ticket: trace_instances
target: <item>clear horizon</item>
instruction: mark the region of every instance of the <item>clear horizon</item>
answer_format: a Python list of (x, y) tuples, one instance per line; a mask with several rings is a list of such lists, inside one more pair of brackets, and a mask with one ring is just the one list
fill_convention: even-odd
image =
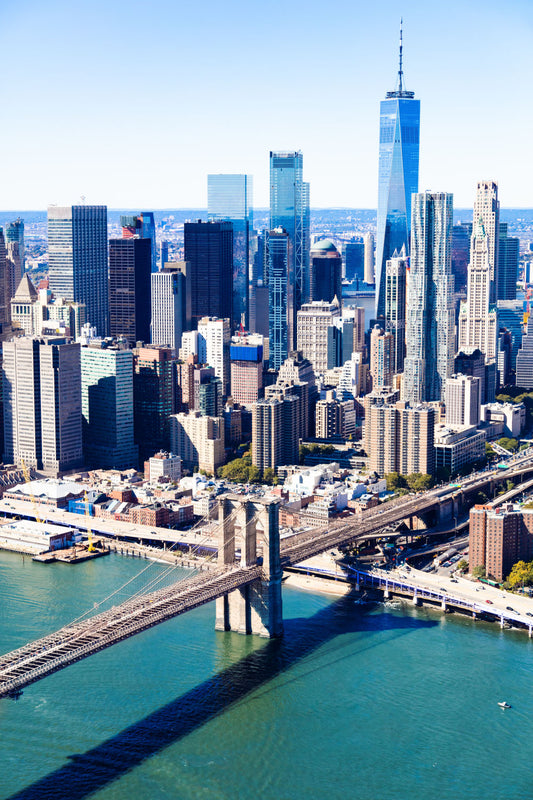
[(532, 208), (533, 163), (530, 157), (533, 116), (529, 96), (533, 6), (530, 0), (512, 0), (504, 7), (496, 0), (451, 0), (446, 6), (428, 7), (415, 0), (384, 0), (377, 8), (361, 1), (336, 0), (326, 11), (316, 2), (273, 3), (268, 12), (239, 0), (222, 5), (209, 0), (200, 6), (177, 7), (171, 0), (162, 0), (153, 13), (137, 0), (123, 6), (109, 6), (100, 0), (74, 10), (65, 0), (40, 5), (33, 0), (5, 0), (0, 15), (0, 41), (5, 62), (6, 120), (3, 131), (3, 175), (0, 209), (44, 209), (51, 204), (76, 204), (83, 194), (88, 204), (105, 204), (110, 208), (206, 208), (208, 172), (253, 174), (256, 208), (268, 205), (268, 155), (270, 150), (301, 149), (313, 208), (375, 208), (377, 202), (379, 102), (396, 83), (399, 19), (404, 17), (404, 68), (406, 85), (421, 101), (420, 188), (453, 192), (456, 208), (471, 208), (477, 180), (494, 178), (499, 184), (502, 207)]

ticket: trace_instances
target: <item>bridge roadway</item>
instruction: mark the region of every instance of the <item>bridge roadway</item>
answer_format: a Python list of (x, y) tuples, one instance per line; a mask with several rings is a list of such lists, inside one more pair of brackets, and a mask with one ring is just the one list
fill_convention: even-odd
[[(200, 574), (151, 593), (137, 597), (80, 622), (76, 622), (0, 657), (0, 697), (15, 696), (26, 686), (71, 664), (164, 621), (218, 598), (262, 577), (262, 566), (240, 567), (233, 565)], [(376, 535), (388, 524), (435, 508), (443, 499), (453, 496), (454, 487), (441, 487), (426, 493), (390, 502), (385, 509), (367, 515), (355, 524), (350, 521), (336, 523), (326, 531), (311, 531), (295, 535), (281, 547), (281, 566), (292, 566), (323, 551), (352, 542), (356, 539)], [(481, 489), (495, 479), (500, 480), (533, 470), (533, 459), (529, 456), (514, 467), (504, 473), (481, 473), (462, 482), (460, 492), (468, 492)]]
[(71, 664), (164, 621), (211, 601), (258, 579), (262, 571), (260, 565), (246, 568), (221, 567), (125, 602), (88, 619), (68, 625), (53, 633), (0, 657), (0, 697), (15, 696), (26, 686)]
[[(283, 541), (281, 547), (282, 566), (294, 565), (314, 556), (325, 550), (341, 547), (349, 544), (356, 540), (379, 537), (383, 528), (406, 518), (430, 511), (455, 494), (465, 494), (484, 489), (495, 481), (501, 481), (521, 476), (526, 472), (533, 472), (533, 462), (532, 455), (516, 458), (509, 470), (498, 470), (482, 472), (463, 480), (459, 488), (443, 487), (388, 503), (382, 510), (374, 509), (369, 513), (365, 513), (360, 520), (355, 521), (351, 518), (334, 523), (322, 530), (315, 529), (297, 534)], [(517, 488), (511, 492), (513, 496), (521, 491)], [(525, 488), (530, 488), (528, 483)]]

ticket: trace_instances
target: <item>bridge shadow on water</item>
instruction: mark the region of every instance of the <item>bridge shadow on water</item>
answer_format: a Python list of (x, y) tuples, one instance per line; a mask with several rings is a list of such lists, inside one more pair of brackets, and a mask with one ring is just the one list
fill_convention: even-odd
[[(434, 626), (436, 622), (405, 615), (383, 614), (369, 616), (367, 606), (354, 606), (353, 595), (345, 595), (310, 617), (285, 620), (285, 637), (268, 641), (261, 647), (112, 737), (84, 753), (71, 756), (68, 763), (13, 795), (7, 800), (81, 800), (109, 785), (167, 747), (176, 743), (241, 701), (251, 702), (249, 695), (264, 687), (259, 697), (274, 691), (281, 685), (279, 680), (272, 686), (268, 685), (274, 678), (278, 678), (304, 659), (308, 660), (307, 669), (287, 678), (285, 685), (378, 646), (380, 642), (365, 638), (357, 641), (345, 634), (394, 632), (397, 637), (416, 630)], [(321, 646), (335, 640), (335, 645), (328, 648), (324, 658), (309, 659)], [(220, 638), (238, 635), (220, 633)], [(231, 650), (231, 638), (226, 646)]]

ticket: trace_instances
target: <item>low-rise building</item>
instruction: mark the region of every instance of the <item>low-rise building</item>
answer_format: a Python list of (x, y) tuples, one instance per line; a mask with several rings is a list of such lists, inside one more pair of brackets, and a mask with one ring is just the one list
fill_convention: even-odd
[(177, 455), (163, 451), (160, 451), (145, 462), (144, 467), (145, 480), (152, 482), (177, 482), (181, 479), (182, 467), (182, 459)]
[(435, 463), (436, 469), (441, 467), (447, 468), (452, 475), (463, 467), (481, 460), (485, 457), (485, 435), (474, 426), (458, 425), (440, 425), (435, 428)]
[(487, 422), (503, 422), (503, 433), (505, 437), (518, 438), (524, 430), (526, 422), (526, 406), (522, 403), (489, 403), (481, 406), (481, 420)]
[(0, 549), (13, 550), (11, 551), (33, 554), (39, 554), (50, 551), (64, 549), (74, 539), (75, 529), (52, 524), (26, 520), (13, 522), (0, 526)]

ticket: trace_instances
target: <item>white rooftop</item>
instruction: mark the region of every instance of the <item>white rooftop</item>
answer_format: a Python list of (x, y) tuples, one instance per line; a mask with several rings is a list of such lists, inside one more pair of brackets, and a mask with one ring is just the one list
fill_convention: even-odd
[(49, 478), (50, 479), (41, 479), (14, 486), (9, 489), (10, 492), (17, 492), (28, 497), (34, 496), (36, 498), (45, 497), (56, 500), (65, 498), (69, 495), (78, 495), (82, 494), (90, 488), (83, 484)]

